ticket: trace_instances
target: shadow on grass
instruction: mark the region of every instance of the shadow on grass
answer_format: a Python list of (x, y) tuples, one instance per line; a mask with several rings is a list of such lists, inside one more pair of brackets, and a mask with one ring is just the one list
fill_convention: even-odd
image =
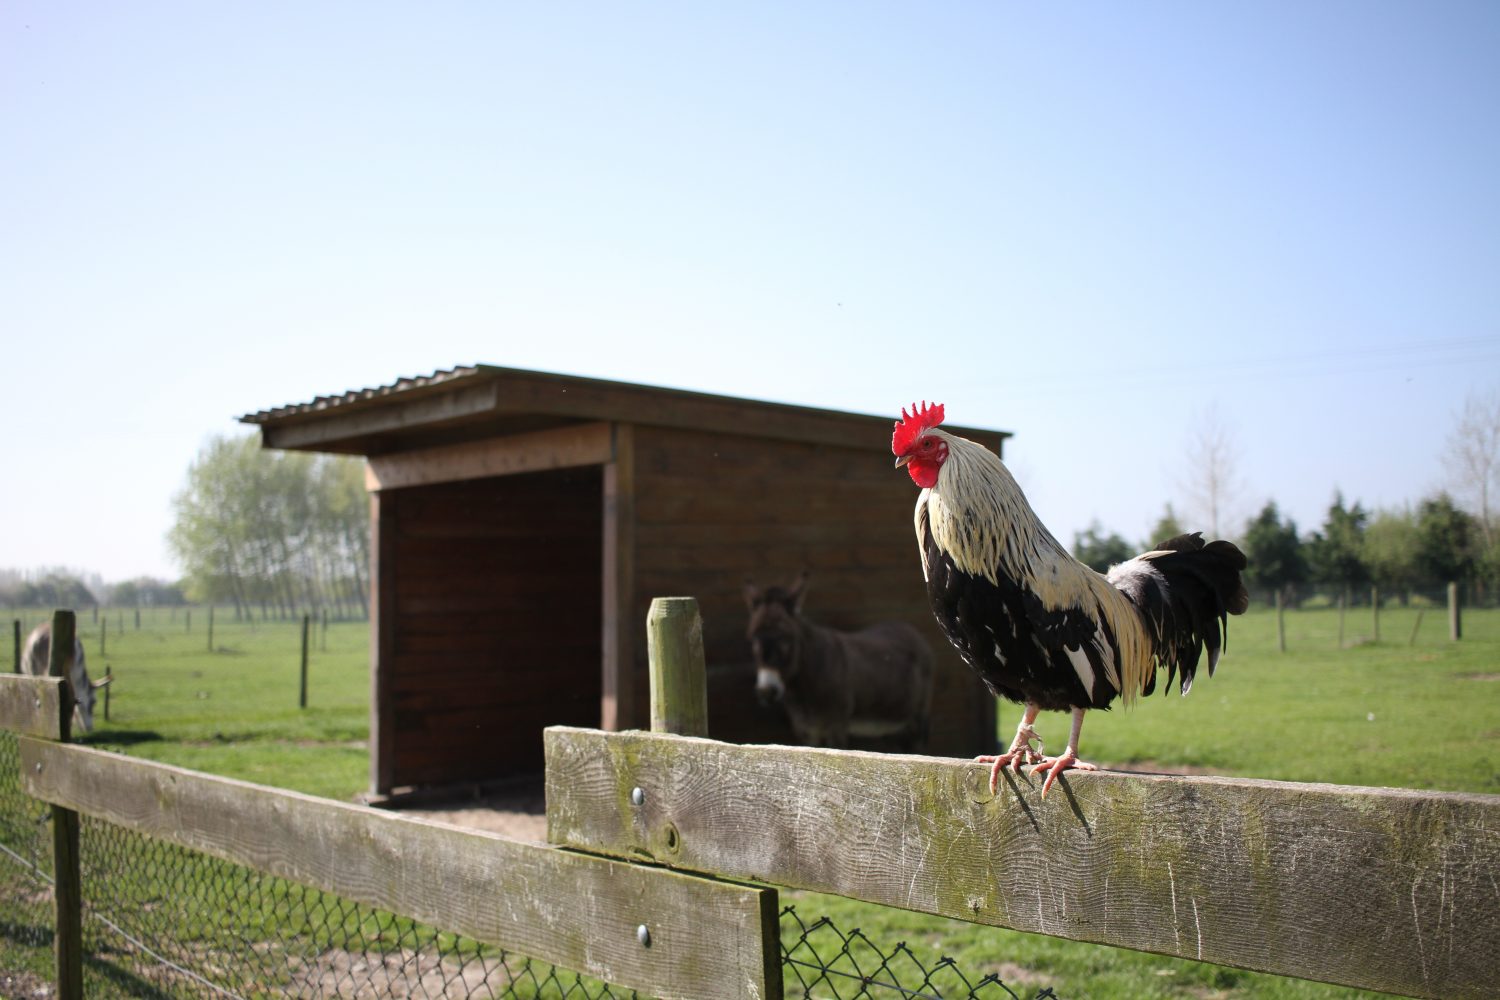
[(162, 741), (164, 737), (158, 732), (149, 730), (111, 730), (107, 731), (97, 731), (85, 734), (79, 734), (76, 740), (79, 744), (105, 749), (115, 746), (126, 747), (145, 743)]
[(123, 995), (142, 1000), (172, 1000), (173, 994), (164, 991), (138, 975), (106, 959), (89, 954), (84, 960), (85, 967), (99, 977), (109, 982), (120, 989)]
[[(97, 943), (95, 949), (84, 955), (83, 962), (87, 979), (104, 980), (119, 991), (116, 995), (144, 1000), (170, 1000), (175, 994), (166, 991), (120, 963), (134, 961), (137, 965), (156, 966), (168, 969), (150, 955), (130, 949), (123, 950), (111, 944)], [(39, 978), (49, 983), (55, 969), (52, 954), (55, 935), (50, 922), (23, 922), (0, 918), (0, 966), (8, 969), (20, 965), (35, 970), (46, 970)], [(95, 924), (91, 929), (98, 943), (98, 933), (110, 934), (114, 933)], [(49, 996), (54, 995), (49, 992), (33, 994)], [(50, 911), (50, 900), (44, 906)]]

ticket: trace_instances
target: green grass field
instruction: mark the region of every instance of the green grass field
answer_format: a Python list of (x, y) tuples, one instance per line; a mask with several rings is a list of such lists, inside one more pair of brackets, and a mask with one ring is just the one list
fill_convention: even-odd
[[(1417, 609), (1385, 608), (1380, 617), (1380, 642), (1373, 642), (1370, 609), (1350, 610), (1340, 647), (1338, 612), (1329, 609), (1287, 612), (1285, 653), (1278, 652), (1274, 612), (1258, 610), (1232, 622), (1227, 653), (1213, 679), (1201, 674), (1188, 698), (1160, 693), (1128, 709), (1090, 715), (1082, 733), (1081, 752), (1089, 760), (1139, 770), (1187, 770), (1248, 777), (1500, 793), (1500, 609), (1465, 613), (1463, 642), (1449, 642), (1444, 609)], [(182, 617), (156, 610), (135, 631), (132, 617), (109, 618), (105, 655), (98, 655), (99, 626), (81, 614), (79, 625), (95, 678), (109, 663), (116, 678), (108, 722), (100, 720), (87, 744), (205, 771), (346, 800), (368, 787), (368, 623), (332, 623), (325, 637), (314, 627), (307, 710), (298, 708), (299, 624), (232, 622), (221, 610), (210, 652), (200, 611), (189, 632)], [(929, 964), (951, 955), (971, 981), (996, 971), (1020, 994), (1049, 984), (1066, 998), (1325, 998), (1361, 996), (1357, 992), (1133, 952), (981, 927), (805, 893), (785, 892), (807, 920), (826, 915), (846, 931), (856, 927), (887, 951), (903, 940)], [(1064, 715), (1045, 715), (1037, 726), (1053, 748), (1067, 736)], [(1001, 734), (1007, 739), (1017, 719), (1015, 706), (1001, 707)]]

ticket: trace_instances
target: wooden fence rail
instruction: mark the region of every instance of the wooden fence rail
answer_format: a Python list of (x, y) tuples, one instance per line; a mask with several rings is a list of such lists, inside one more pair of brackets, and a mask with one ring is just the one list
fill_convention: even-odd
[(1425, 997), (1493, 997), (1500, 977), (1500, 797), (1235, 779), (1099, 772), (1068, 777), (1043, 802), (1037, 784), (1012, 778), (992, 797), (983, 766), (930, 758), (802, 748), (734, 745), (676, 736), (553, 727), (546, 734), (549, 840), (582, 850), (824, 892), (943, 916), (1315, 980)]
[(32, 796), (151, 837), (319, 889), (627, 987), (671, 997), (774, 996), (769, 985), (779, 980), (776, 891), (575, 853), (373, 809), (227, 779), (81, 747), (18, 736), (24, 788)]

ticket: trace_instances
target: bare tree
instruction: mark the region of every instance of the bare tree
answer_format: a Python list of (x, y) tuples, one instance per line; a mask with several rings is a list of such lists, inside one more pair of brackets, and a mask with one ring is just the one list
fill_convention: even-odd
[(1464, 407), (1449, 437), (1443, 459), (1448, 473), (1450, 492), (1477, 518), (1485, 550), (1491, 550), (1495, 543), (1495, 504), (1500, 492), (1500, 390), (1492, 390), (1487, 393), (1472, 393), (1466, 397)]
[(1186, 492), (1193, 530), (1207, 530), (1214, 538), (1224, 537), (1224, 528), (1239, 507), (1238, 497), (1242, 489), (1236, 466), (1238, 446), (1232, 431), (1221, 417), (1215, 404), (1210, 404), (1196, 419), (1186, 447), (1186, 471), (1179, 486)]

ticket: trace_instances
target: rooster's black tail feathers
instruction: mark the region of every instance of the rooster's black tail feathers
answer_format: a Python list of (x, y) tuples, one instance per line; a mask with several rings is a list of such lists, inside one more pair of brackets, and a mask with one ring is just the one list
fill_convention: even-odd
[[(1227, 615), (1244, 613), (1248, 606), (1248, 594), (1239, 574), (1248, 565), (1245, 556), (1233, 543), (1221, 540), (1204, 543), (1200, 532), (1181, 535), (1158, 544), (1155, 549), (1112, 569), (1108, 579), (1131, 599), (1140, 613), (1150, 636), (1157, 663), (1168, 667), (1167, 690), (1179, 673), (1182, 694), (1190, 691), (1203, 648), (1208, 649), (1208, 669), (1211, 677), (1227, 637)], [(1154, 670), (1143, 685), (1142, 694), (1151, 694), (1156, 686)]]

